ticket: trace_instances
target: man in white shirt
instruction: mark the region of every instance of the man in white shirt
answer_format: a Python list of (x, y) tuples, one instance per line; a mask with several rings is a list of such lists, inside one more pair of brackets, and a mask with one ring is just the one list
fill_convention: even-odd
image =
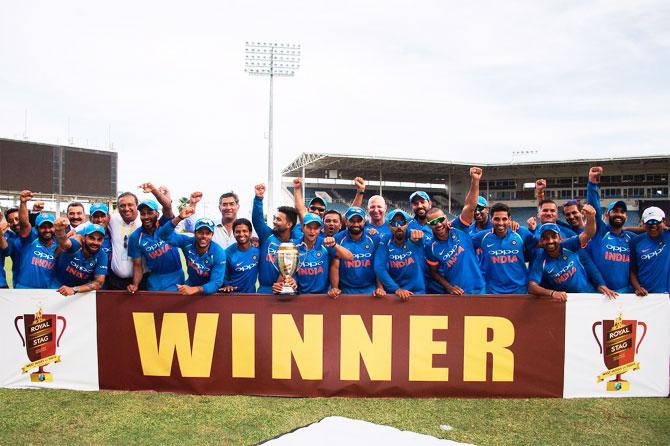
[(237, 194), (231, 191), (221, 195), (219, 199), (219, 209), (221, 213), (221, 223), (216, 225), (213, 237), (213, 241), (224, 249), (236, 243), (233, 232), (232, 226), (237, 217), (239, 209), (239, 200)]
[(128, 241), (131, 235), (141, 224), (137, 207), (138, 205), (138, 200), (137, 196), (130, 192), (120, 194), (117, 200), (117, 211), (111, 214), (108, 227), (110, 233), (112, 248), (112, 258), (110, 268), (107, 277), (106, 285), (108, 289), (117, 290), (125, 290), (132, 281), (133, 269), (132, 259), (128, 258)]

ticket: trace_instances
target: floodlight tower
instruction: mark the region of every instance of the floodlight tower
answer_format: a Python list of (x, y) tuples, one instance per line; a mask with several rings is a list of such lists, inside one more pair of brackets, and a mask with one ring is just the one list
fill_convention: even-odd
[(245, 71), (251, 75), (269, 76), (269, 120), (268, 143), (268, 157), (267, 200), (268, 222), (270, 222), (274, 211), (273, 202), (274, 186), (273, 163), (273, 77), (278, 76), (292, 77), (300, 66), (300, 45), (279, 43), (253, 42), (245, 42)]

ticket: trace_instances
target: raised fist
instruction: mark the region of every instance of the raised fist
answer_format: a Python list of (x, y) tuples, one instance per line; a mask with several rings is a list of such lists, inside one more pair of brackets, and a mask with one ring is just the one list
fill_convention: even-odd
[(361, 177), (357, 177), (354, 179), (354, 183), (356, 187), (358, 192), (362, 193), (365, 192), (366, 187), (365, 180)]
[(6, 232), (9, 228), (9, 224), (3, 219), (4, 220), (0, 221), (0, 235), (2, 235), (6, 233)]
[(64, 233), (69, 224), (68, 218), (64, 217), (60, 217), (55, 221), (54, 226), (54, 231), (57, 233)]
[(527, 221), (527, 228), (531, 231), (535, 231), (535, 230), (537, 227), (537, 221), (535, 217), (530, 217)]
[(31, 191), (25, 190), (19, 194), (19, 196), (20, 202), (24, 204), (33, 199), (33, 194)]
[(140, 185), (139, 188), (140, 189), (145, 193), (150, 193), (154, 190), (155, 186), (151, 183), (149, 182), (145, 182)]
[(535, 183), (535, 188), (537, 192), (543, 192), (547, 185), (547, 183), (546, 179), (538, 179)]
[(424, 237), (424, 235), (423, 231), (414, 229), (410, 230), (410, 240), (414, 242), (416, 242), (420, 240)]
[(596, 215), (596, 211), (594, 207), (590, 205), (586, 204), (587, 205), (584, 205), (581, 212), (586, 217), (593, 217)]
[(480, 180), (481, 180), (483, 174), (483, 170), (481, 168), (477, 167), (471, 167), (470, 170), (470, 175), (471, 179), (479, 181)]
[(190, 204), (194, 209), (195, 207), (199, 201), (201, 201), (203, 195), (202, 192), (197, 191), (192, 193), (191, 194), (189, 200)]
[(255, 196), (262, 199), (266, 190), (266, 188), (264, 184), (259, 184), (255, 186)]
[(328, 248), (334, 247), (336, 243), (334, 238), (332, 237), (326, 237), (323, 241), (323, 245), (327, 247)]
[(43, 201), (39, 201), (35, 203), (34, 203), (32, 208), (32, 212), (34, 213), (38, 213), (42, 212), (45, 206), (45, 204)]
[(195, 210), (194, 208), (190, 206), (186, 206), (181, 210), (179, 214), (179, 218), (183, 220), (195, 214)]
[(302, 188), (303, 180), (301, 177), (296, 177), (298, 178), (294, 178), (293, 181), (294, 189)]
[(590, 168), (588, 176), (589, 176), (589, 181), (594, 184), (598, 184), (600, 181), (600, 176), (601, 176), (603, 172), (603, 168), (599, 166), (595, 166)]

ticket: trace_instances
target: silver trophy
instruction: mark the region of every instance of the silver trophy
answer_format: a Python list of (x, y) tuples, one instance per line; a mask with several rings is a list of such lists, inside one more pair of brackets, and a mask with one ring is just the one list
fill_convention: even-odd
[(277, 257), (278, 269), (284, 280), (284, 284), (280, 293), (280, 295), (295, 295), (296, 291), (286, 283), (294, 274), (298, 267), (298, 262), (299, 254), (296, 246), (292, 243), (281, 243), (277, 251)]

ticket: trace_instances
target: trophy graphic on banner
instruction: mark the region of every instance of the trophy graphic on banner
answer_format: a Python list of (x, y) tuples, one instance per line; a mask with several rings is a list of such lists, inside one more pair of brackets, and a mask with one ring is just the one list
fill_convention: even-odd
[[(30, 373), (31, 382), (49, 382), (53, 381), (52, 373), (44, 371), (44, 367), (52, 363), (60, 362), (60, 356), (56, 354), (56, 349), (65, 330), (66, 325), (66, 321), (64, 317), (51, 314), (43, 314), (41, 308), (34, 314), (26, 314), (15, 317), (15, 327), (21, 339), (23, 344), (26, 348), (28, 357), (32, 362), (22, 368), (22, 374), (27, 373), (30, 369), (38, 368), (38, 372)], [(57, 319), (63, 322), (60, 335), (56, 338), (57, 328)], [(18, 325), (20, 319), (23, 319), (25, 339)]]
[[(615, 320), (606, 320), (595, 322), (592, 327), (592, 331), (603, 357), (608, 370), (597, 377), (598, 382), (615, 375), (615, 379), (607, 382), (607, 391), (628, 391), (630, 387), (629, 382), (621, 378), (622, 374), (628, 371), (640, 369), (640, 365), (634, 359), (646, 334), (647, 326), (644, 322), (632, 320), (623, 320), (621, 311)], [(596, 332), (597, 325), (602, 325), (603, 339), (602, 345)], [(635, 343), (638, 325), (644, 329), (636, 347)]]
[(277, 252), (277, 259), (278, 269), (284, 280), (284, 284), (280, 293), (280, 296), (296, 295), (296, 291), (292, 287), (287, 284), (288, 279), (291, 278), (297, 269), (299, 254), (296, 246), (292, 243), (281, 243)]

